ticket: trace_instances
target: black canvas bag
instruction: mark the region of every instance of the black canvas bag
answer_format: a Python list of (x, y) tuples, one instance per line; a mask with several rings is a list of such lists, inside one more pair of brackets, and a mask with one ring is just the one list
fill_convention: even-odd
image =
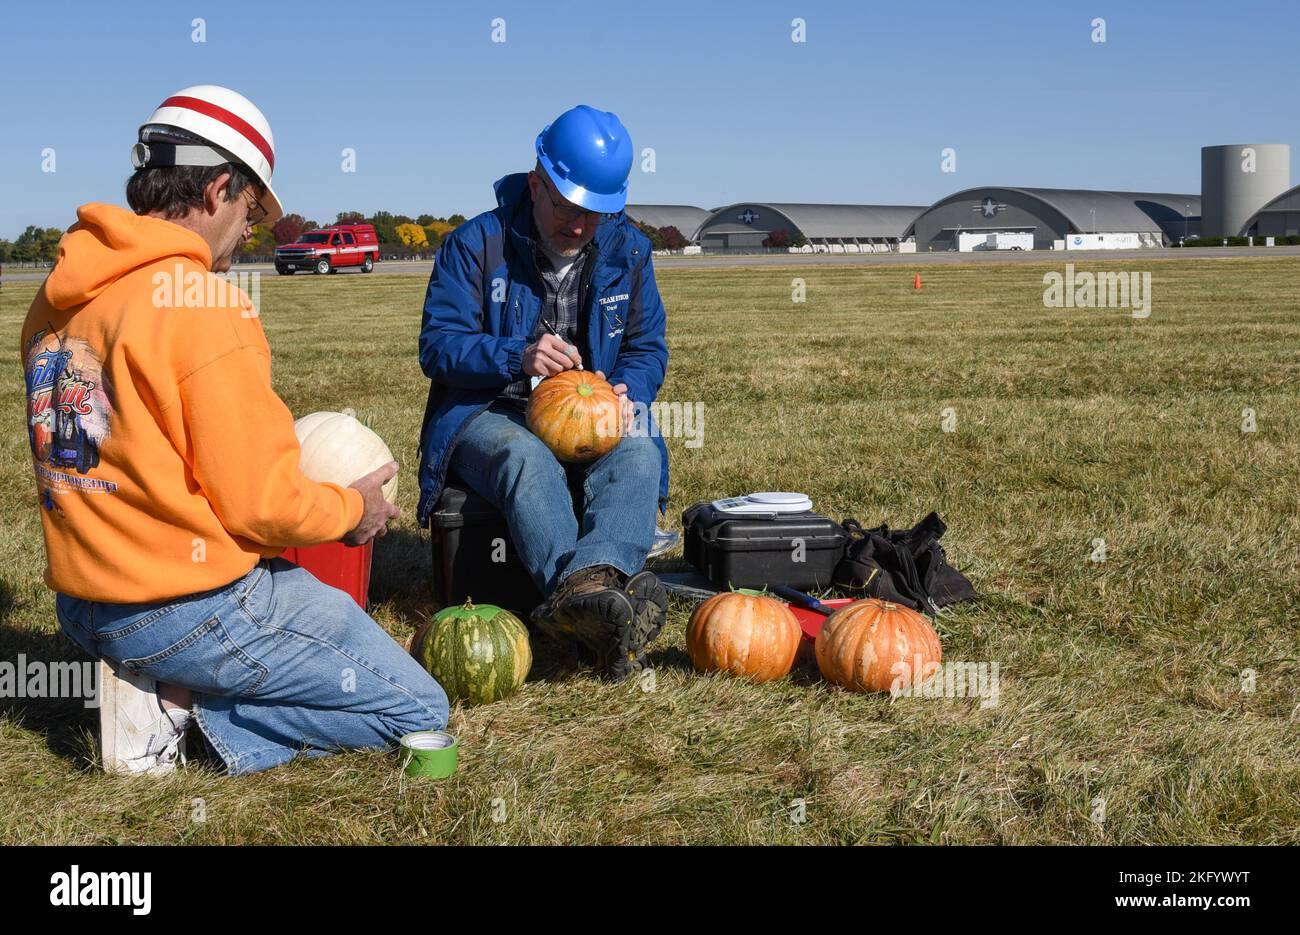
[(835, 568), (832, 583), (847, 591), (900, 604), (931, 614), (948, 605), (978, 597), (969, 580), (948, 563), (945, 552), (939, 542), (947, 527), (936, 513), (932, 512), (917, 525), (907, 530), (891, 530), (885, 524), (873, 529), (865, 529), (854, 519), (846, 519), (843, 523), (849, 542), (844, 556)]

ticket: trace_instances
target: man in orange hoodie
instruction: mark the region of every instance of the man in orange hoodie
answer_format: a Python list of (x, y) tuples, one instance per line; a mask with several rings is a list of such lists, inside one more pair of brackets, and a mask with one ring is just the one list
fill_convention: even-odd
[(286, 547), (340, 541), (359, 546), (382, 534), (398, 511), (384, 501), (380, 487), (398, 471), (393, 462), (345, 487), (312, 481), (301, 473), (292, 415), (271, 388), (269, 347), (249, 297), (220, 277), (255, 224), (283, 213), (270, 184), (275, 145), (266, 119), (246, 98), (225, 88), (198, 85), (169, 97), (140, 130), (126, 197), (133, 211), (103, 204), (86, 204), (60, 244), (58, 260), (30, 308), (20, 339), (28, 396), (27, 421), (47, 556), (46, 584), (57, 592), (56, 608), (64, 633), (113, 668), (100, 708), (104, 767), (117, 772), (167, 773), (183, 755), (184, 732), (192, 718), (231, 773), (251, 772), (283, 763), (298, 754), (389, 745), (406, 732), (445, 727), (449, 707), (442, 688), (346, 595), (276, 556)]

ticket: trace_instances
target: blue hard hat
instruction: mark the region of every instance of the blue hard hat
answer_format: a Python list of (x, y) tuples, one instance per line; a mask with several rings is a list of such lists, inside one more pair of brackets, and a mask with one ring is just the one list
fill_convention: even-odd
[(562, 114), (539, 134), (536, 141), (537, 158), (563, 198), (590, 211), (613, 214), (622, 211), (626, 202), (628, 179), (633, 159), (632, 141), (626, 129), (614, 113), (600, 111), (586, 105), (579, 105)]

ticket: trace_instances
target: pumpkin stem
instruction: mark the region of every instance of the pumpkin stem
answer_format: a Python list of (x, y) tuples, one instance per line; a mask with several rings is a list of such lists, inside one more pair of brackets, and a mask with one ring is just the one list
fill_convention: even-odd
[(578, 385), (577, 390), (578, 394), (583, 397), (590, 397), (593, 393), (591, 385), (584, 382)]

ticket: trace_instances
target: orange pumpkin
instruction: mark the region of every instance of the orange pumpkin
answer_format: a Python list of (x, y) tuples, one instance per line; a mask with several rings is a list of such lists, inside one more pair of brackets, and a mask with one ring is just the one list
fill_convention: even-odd
[(614, 448), (621, 440), (623, 428), (620, 399), (608, 382), (589, 371), (569, 370), (543, 380), (533, 389), (528, 402), (526, 417), (528, 427), (561, 461), (579, 463), (594, 461)]
[(753, 591), (742, 590), (719, 594), (706, 600), (696, 608), (688, 624), (686, 637), (688, 653), (695, 668), (701, 672), (725, 671), (761, 682), (781, 678), (790, 672), (803, 634), (794, 615), (786, 604)]
[(850, 690), (889, 692), (896, 682), (900, 687), (921, 682), (930, 676), (942, 658), (939, 638), (928, 619), (916, 611), (901, 605), (873, 598), (854, 602), (836, 611), (826, 620), (815, 642), (815, 653), (819, 669), (827, 680)]

